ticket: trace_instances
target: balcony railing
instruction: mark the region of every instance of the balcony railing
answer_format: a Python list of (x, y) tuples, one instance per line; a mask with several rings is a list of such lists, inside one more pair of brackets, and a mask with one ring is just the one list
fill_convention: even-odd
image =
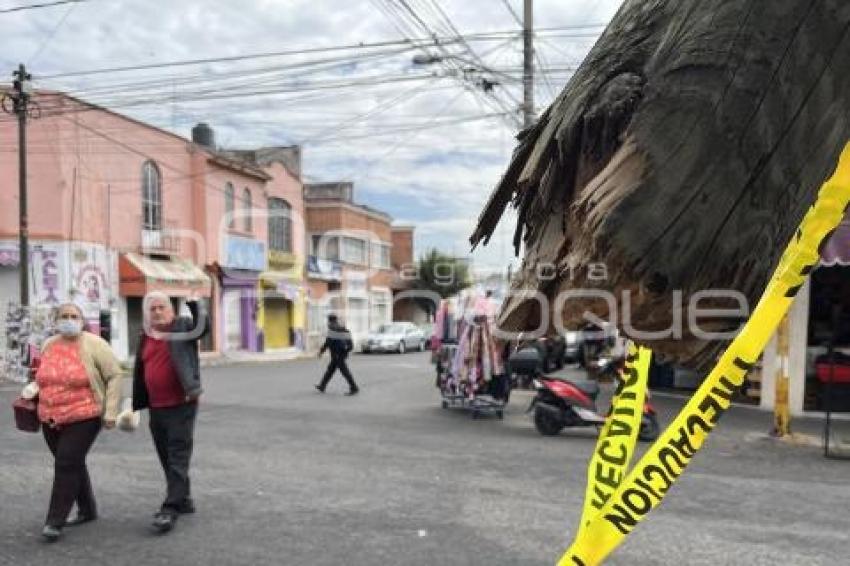
[(155, 254), (178, 255), (181, 251), (181, 238), (175, 233), (179, 224), (175, 221), (167, 221), (161, 229), (150, 229), (140, 222), (142, 226), (141, 230), (140, 247), (140, 251), (145, 254)]
[(333, 281), (340, 281), (342, 277), (342, 263), (336, 260), (318, 258), (312, 255), (308, 257), (307, 269), (309, 277)]

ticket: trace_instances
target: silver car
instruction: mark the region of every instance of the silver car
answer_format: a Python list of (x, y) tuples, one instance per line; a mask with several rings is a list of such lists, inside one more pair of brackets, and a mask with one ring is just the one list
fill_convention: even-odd
[(369, 334), (362, 347), (362, 353), (381, 352), (393, 352), (404, 353), (411, 350), (423, 351), (426, 346), (426, 337), (422, 330), (412, 323), (408, 322), (395, 322), (382, 325), (376, 331)]

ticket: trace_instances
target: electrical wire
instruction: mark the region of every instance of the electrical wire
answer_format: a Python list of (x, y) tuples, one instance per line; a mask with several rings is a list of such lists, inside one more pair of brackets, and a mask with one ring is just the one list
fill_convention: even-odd
[[(183, 60), (140, 65), (122, 66), (73, 71), (44, 75), (34, 75), (34, 79), (51, 79), (156, 69), (218, 63), (226, 63), (249, 60), (350, 50), (365, 50), (383, 47), (403, 45), (409, 45), (417, 47), (433, 44), (449, 44), (454, 43), (455, 39), (450, 37), (430, 36), (425, 38), (405, 36), (402, 40), (391, 40), (378, 42), (295, 49), (271, 52), (261, 52), (252, 54)], [(468, 41), (488, 41), (504, 39), (506, 35), (515, 33), (514, 29), (503, 31), (483, 32), (467, 34), (464, 39)], [(550, 28), (556, 30), (563, 30), (567, 28)], [(377, 0), (373, 0), (373, 4), (378, 5)]]
[(14, 7), (12, 8), (0, 9), (0, 14), (10, 13), (30, 10), (55, 7), (56, 6), (68, 4), (76, 4), (91, 1), (89, 0), (58, 0), (52, 2), (33, 4)]
[[(395, 7), (402, 17), (409, 17), (420, 26), (425, 33), (432, 36), (437, 35), (412, 8), (406, 0), (396, 0), (398, 6), (391, 0), (386, 0), (389, 5)], [(514, 120), (512, 109), (494, 93), (489, 97), (479, 93), (477, 86), (468, 89), (480, 103), (490, 106), (491, 102), (498, 106), (497, 110), (503, 112), (505, 116)], [(444, 46), (438, 45), (437, 48), (444, 54), (441, 64), (445, 67), (452, 68), (464, 78), (460, 79), (469, 86), (466, 80), (466, 71), (458, 64), (462, 59), (459, 55), (449, 52)], [(468, 44), (463, 42), (457, 29), (446, 16), (449, 30), (457, 34), (456, 38), (460, 39), (465, 46), (466, 52), (475, 57), (475, 53), (471, 49)], [(433, 6), (440, 12), (444, 14), (436, 1)], [(516, 103), (519, 102), (506, 90)], [(482, 68), (486, 66), (481, 62)]]
[(51, 31), (42, 42), (39, 47), (29, 59), (29, 65), (32, 67), (39, 57), (54, 38), (67, 19), (79, 4), (79, 2), (75, 2), (70, 5), (61, 18)]
[(524, 27), (524, 23), (512, 6), (509, 0), (502, 0), (504, 5), (511, 15), (521, 28)]

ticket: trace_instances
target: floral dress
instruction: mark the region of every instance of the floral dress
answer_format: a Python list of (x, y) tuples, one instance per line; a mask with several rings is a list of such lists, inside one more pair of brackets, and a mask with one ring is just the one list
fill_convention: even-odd
[(58, 339), (44, 353), (36, 377), (39, 388), (38, 414), (41, 421), (51, 426), (64, 425), (100, 417), (101, 409), (93, 394), (87, 370), (81, 359), (79, 342)]

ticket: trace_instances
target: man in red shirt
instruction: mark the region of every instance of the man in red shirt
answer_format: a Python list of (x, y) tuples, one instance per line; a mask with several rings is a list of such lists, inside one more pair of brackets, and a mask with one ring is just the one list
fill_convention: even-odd
[(160, 509), (154, 516), (153, 527), (160, 532), (167, 532), (171, 530), (180, 514), (194, 513), (195, 509), (190, 490), (189, 467), (193, 446), (194, 427), (201, 393), (198, 348), (197, 342), (208, 330), (208, 322), (195, 301), (188, 302), (192, 317), (176, 317), (174, 307), (168, 296), (158, 292), (147, 294), (143, 303), (145, 322), (145, 330), (140, 339), (134, 371), (133, 404), (135, 410), (149, 408), (150, 428), (157, 454), (165, 474), (167, 485), (167, 495)]

